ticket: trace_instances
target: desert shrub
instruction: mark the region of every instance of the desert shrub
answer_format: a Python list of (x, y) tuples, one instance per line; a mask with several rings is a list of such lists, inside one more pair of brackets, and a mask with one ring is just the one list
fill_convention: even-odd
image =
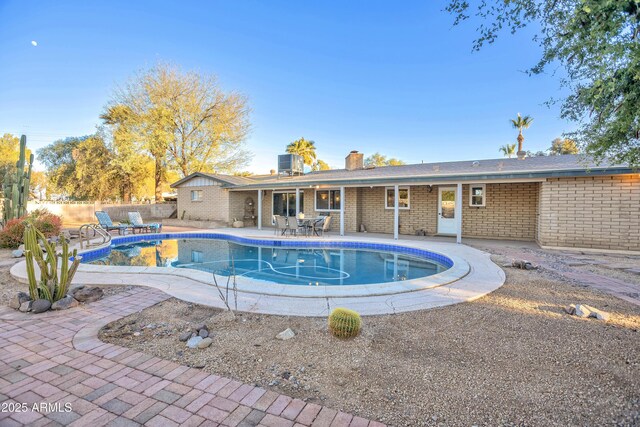
[(35, 228), (41, 232), (46, 238), (50, 238), (59, 234), (62, 226), (62, 221), (60, 217), (51, 213), (44, 209), (40, 209), (29, 213), (25, 216), (8, 221), (4, 228), (0, 232), (0, 247), (5, 248), (15, 248), (24, 243), (24, 237), (25, 225), (28, 223), (33, 224)]
[(329, 315), (328, 323), (330, 332), (335, 336), (341, 338), (348, 338), (357, 336), (359, 334), (361, 327), (361, 316), (355, 311), (344, 308), (335, 308)]

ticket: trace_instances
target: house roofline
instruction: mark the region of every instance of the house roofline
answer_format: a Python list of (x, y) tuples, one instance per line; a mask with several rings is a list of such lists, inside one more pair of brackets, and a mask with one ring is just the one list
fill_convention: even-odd
[(529, 171), (506, 173), (489, 173), (483, 172), (472, 174), (448, 174), (420, 177), (398, 177), (359, 179), (348, 178), (344, 179), (323, 179), (304, 181), (274, 181), (256, 184), (236, 185), (224, 186), (230, 190), (251, 190), (285, 188), (307, 188), (322, 185), (353, 186), (358, 185), (369, 186), (374, 185), (419, 183), (426, 184), (447, 181), (458, 181), (467, 182), (497, 180), (509, 181), (524, 180), (543, 180), (549, 178), (564, 178), (634, 174), (633, 169), (625, 167), (612, 167), (610, 168), (600, 168), (572, 170)]

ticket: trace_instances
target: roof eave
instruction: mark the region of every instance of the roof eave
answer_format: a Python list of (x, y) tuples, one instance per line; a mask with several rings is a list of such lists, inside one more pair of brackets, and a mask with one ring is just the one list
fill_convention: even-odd
[(635, 172), (630, 168), (624, 167), (614, 167), (610, 168), (571, 170), (539, 171), (533, 171), (506, 173), (485, 173), (429, 176), (419, 177), (399, 177), (356, 179), (343, 179), (308, 181), (300, 182), (293, 181), (283, 182), (270, 182), (262, 184), (232, 185), (227, 187), (232, 190), (248, 190), (305, 187), (313, 187), (317, 185), (363, 185), (368, 186), (372, 185), (391, 184), (414, 183), (418, 182), (427, 184), (431, 182), (454, 181), (471, 182), (475, 181), (498, 180), (537, 179), (595, 176), (630, 174)]

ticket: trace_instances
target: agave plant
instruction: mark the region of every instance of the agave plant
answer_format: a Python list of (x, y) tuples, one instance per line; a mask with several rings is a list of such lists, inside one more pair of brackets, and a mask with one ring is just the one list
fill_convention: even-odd
[[(26, 224), (24, 236), (25, 248), (25, 254), (29, 287), (29, 293), (32, 300), (39, 299), (47, 299), (52, 303), (59, 300), (65, 296), (82, 257), (77, 256), (77, 250), (73, 250), (70, 255), (67, 241), (61, 235), (60, 238), (62, 251), (58, 254), (56, 244), (50, 241), (38, 230), (31, 224)], [(40, 279), (36, 279), (35, 264), (40, 268)]]

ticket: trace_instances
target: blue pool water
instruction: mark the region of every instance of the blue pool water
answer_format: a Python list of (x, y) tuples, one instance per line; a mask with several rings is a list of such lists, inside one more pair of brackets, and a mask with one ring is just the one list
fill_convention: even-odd
[(83, 261), (94, 264), (128, 266), (149, 266), (187, 268), (209, 272), (224, 276), (232, 274), (270, 282), (290, 285), (321, 286), (361, 285), (414, 279), (437, 274), (451, 267), (453, 262), (447, 257), (427, 251), (397, 246), (349, 242), (298, 241), (274, 241), (254, 240), (212, 233), (200, 235), (178, 235), (134, 236), (114, 239), (112, 247), (84, 253)]

